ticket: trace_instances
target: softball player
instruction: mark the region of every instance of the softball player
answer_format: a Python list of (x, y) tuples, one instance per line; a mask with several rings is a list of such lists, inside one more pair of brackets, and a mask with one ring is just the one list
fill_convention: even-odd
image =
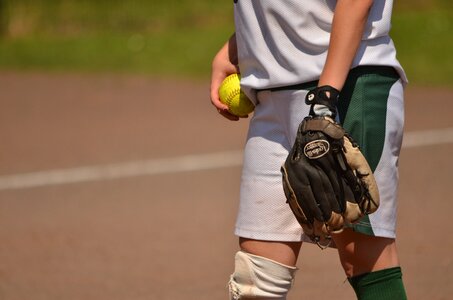
[[(403, 88), (407, 81), (403, 70), (397, 60), (394, 46), (389, 34), (393, 1), (351, 0), (288, 0), (284, 1), (266, 0), (234, 0), (236, 32), (220, 50), (212, 62), (211, 101), (221, 115), (231, 120), (237, 120), (219, 100), (217, 91), (222, 80), (229, 74), (241, 72), (241, 86), (256, 105), (250, 124), (245, 149), (241, 184), (240, 203), (235, 232), (238, 237), (241, 249), (235, 256), (235, 269), (229, 284), (231, 299), (285, 299), (294, 279), (299, 251), (303, 241), (308, 241), (286, 202), (282, 186), (280, 168), (293, 144), (298, 125), (310, 111), (304, 100), (308, 91), (319, 86), (329, 85), (341, 91), (338, 108), (338, 120), (359, 144), (373, 171), (379, 188), (381, 204), (378, 210), (352, 226), (333, 236), (342, 266), (359, 299), (406, 299), (395, 243), (396, 209), (396, 193), (398, 181), (398, 157), (401, 146), (403, 126)], [(322, 116), (326, 108), (319, 105), (317, 113)]]

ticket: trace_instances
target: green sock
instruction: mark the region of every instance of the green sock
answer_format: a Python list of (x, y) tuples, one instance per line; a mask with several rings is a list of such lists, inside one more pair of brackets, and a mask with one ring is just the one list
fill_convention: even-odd
[(394, 268), (385, 269), (364, 274), (348, 278), (348, 280), (353, 288), (359, 300), (406, 300), (407, 298), (402, 279), (401, 267), (392, 267)]

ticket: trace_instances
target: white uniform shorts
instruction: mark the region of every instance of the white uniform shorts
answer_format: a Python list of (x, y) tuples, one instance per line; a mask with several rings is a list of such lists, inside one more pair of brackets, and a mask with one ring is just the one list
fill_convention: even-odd
[[(256, 108), (250, 123), (245, 149), (241, 183), (239, 208), (235, 232), (237, 236), (259, 240), (280, 241), (308, 241), (288, 205), (283, 190), (280, 168), (293, 144), (298, 126), (309, 111), (309, 106), (305, 104), (305, 96), (308, 90), (316, 87), (317, 81), (295, 86), (258, 91)], [(398, 159), (402, 142), (404, 115), (403, 92), (403, 82), (392, 67), (356, 67), (350, 73), (340, 96), (340, 103), (338, 109), (339, 121), (360, 146), (374, 173), (380, 193), (380, 207), (375, 213), (364, 217), (353, 226), (354, 230), (370, 235), (395, 238), (398, 176)]]

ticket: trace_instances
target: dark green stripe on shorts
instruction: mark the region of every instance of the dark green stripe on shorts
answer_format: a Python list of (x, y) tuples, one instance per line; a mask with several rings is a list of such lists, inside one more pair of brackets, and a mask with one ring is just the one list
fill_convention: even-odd
[[(380, 160), (384, 146), (386, 129), (387, 102), (391, 88), (399, 78), (398, 74), (392, 67), (372, 66), (361, 66), (351, 70), (340, 95), (340, 99), (338, 109), (340, 122), (347, 131), (359, 145), (371, 168), (374, 172)], [(370, 235), (374, 235), (368, 216), (364, 216), (357, 224), (352, 225), (354, 230), (360, 232)]]

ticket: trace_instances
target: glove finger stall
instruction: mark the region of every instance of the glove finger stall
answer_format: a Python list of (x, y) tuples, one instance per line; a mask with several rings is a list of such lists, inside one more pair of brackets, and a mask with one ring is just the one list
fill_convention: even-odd
[(345, 147), (344, 155), (347, 162), (357, 179), (359, 187), (361, 190), (359, 200), (356, 195), (356, 201), (359, 205), (361, 210), (364, 214), (369, 214), (375, 212), (379, 206), (380, 201), (378, 187), (371, 169), (366, 159), (355, 142), (349, 136), (345, 136), (344, 141), (344, 149)]

